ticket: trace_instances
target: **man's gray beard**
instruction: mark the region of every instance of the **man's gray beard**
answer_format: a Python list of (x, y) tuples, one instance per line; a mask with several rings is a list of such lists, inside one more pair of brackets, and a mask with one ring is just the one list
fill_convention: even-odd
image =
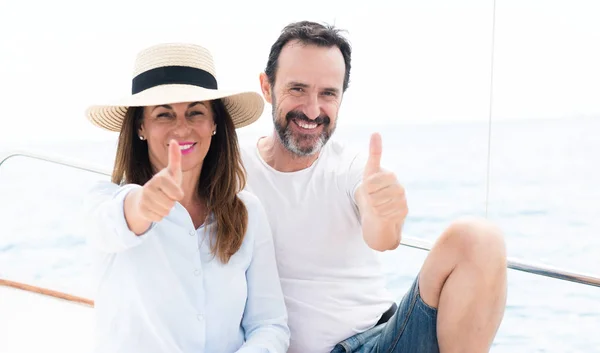
[(298, 157), (306, 157), (311, 156), (319, 152), (328, 141), (335, 130), (335, 126), (328, 132), (325, 128), (323, 131), (314, 143), (304, 148), (299, 142), (303, 140), (313, 140), (313, 135), (297, 135), (300, 141), (296, 141), (294, 134), (289, 125), (294, 123), (290, 121), (285, 127), (280, 124), (274, 116), (274, 125), (277, 132), (277, 135), (283, 146), (294, 155)]
[(308, 147), (301, 147), (294, 139), (293, 133), (290, 128), (292, 121), (288, 121), (285, 115), (282, 117), (283, 121), (287, 122), (287, 126), (282, 126), (277, 119), (277, 107), (276, 98), (272, 93), (271, 97), (272, 103), (272, 116), (275, 129), (278, 137), (283, 146), (293, 155), (296, 157), (306, 157), (311, 156), (321, 151), (322, 147), (326, 144), (335, 130), (336, 126), (334, 121), (331, 127), (330, 132), (324, 127), (323, 131), (314, 144)]

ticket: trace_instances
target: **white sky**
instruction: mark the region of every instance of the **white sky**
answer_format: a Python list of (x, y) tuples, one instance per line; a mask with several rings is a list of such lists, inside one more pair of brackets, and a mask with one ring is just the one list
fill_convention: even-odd
[[(348, 30), (354, 49), (351, 87), (345, 97), (339, 124), (410, 123), (462, 121), (488, 121), (492, 16), (492, 0), (419, 0), (394, 2), (386, 0), (353, 2), (313, 0), (300, 2), (268, 1), (163, 1), (157, 4), (146, 1), (32, 1), (0, 0), (0, 98), (2, 102), (0, 141), (38, 139), (96, 139), (108, 136), (86, 122), (83, 113), (87, 105), (109, 101), (129, 93), (134, 56), (143, 47), (166, 41), (191, 41), (209, 47), (214, 53), (220, 86), (259, 90), (258, 77), (266, 62), (269, 48), (283, 26), (291, 21), (305, 19), (330, 22)], [(497, 0), (495, 76), (493, 119), (504, 119), (600, 116), (600, 0)], [(256, 128), (262, 128), (272, 123), (268, 105)]]

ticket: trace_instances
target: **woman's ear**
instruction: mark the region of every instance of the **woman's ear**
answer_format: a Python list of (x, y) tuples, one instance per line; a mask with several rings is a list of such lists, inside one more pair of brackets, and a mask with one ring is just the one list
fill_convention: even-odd
[(141, 112), (139, 112), (142, 116), (137, 119), (141, 119), (140, 120), (135, 122), (136, 125), (139, 125), (137, 132), (138, 136), (140, 140), (146, 140), (147, 137), (145, 133), (144, 125), (144, 121), (143, 116), (145, 108), (143, 108)]
[(138, 136), (140, 140), (145, 140), (146, 138), (145, 134), (144, 133), (143, 124), (138, 130)]

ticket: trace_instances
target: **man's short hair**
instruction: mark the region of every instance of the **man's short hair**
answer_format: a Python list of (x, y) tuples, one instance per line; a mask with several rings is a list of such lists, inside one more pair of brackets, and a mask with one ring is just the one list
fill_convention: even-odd
[(348, 40), (341, 35), (343, 31), (331, 25), (324, 24), (308, 21), (302, 21), (289, 24), (282, 31), (280, 35), (271, 48), (265, 72), (268, 78), (270, 85), (273, 86), (275, 82), (279, 56), (283, 48), (288, 42), (296, 40), (308, 45), (315, 45), (325, 47), (330, 47), (337, 46), (340, 50), (343, 56), (345, 63), (345, 75), (343, 85), (343, 92), (347, 89), (350, 81), (351, 59), (351, 46)]

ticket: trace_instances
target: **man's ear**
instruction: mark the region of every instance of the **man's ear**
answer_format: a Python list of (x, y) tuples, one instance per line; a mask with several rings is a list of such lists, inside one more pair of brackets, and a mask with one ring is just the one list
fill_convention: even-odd
[(261, 90), (264, 98), (269, 104), (272, 104), (272, 98), (271, 100), (272, 94), (272, 89), (268, 79), (268, 77), (265, 72), (261, 73), (259, 77)]

